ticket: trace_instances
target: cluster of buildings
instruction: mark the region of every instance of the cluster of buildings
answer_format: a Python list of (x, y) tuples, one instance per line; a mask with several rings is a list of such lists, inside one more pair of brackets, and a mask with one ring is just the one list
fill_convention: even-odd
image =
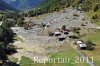
[[(73, 35), (74, 37), (74, 33), (70, 30), (66, 29), (66, 26), (65, 29), (57, 27), (59, 28), (56, 29), (58, 30), (54, 32), (54, 36), (58, 38), (60, 42), (61, 41), (62, 41), (66, 39), (67, 38), (72, 38)], [(87, 48), (87, 46), (83, 41), (79, 40), (77, 41), (76, 41), (78, 48), (82, 50), (86, 50)], [(50, 25), (49, 24), (49, 26), (50, 26)], [(63, 26), (62, 25), (62, 27), (63, 27)]]

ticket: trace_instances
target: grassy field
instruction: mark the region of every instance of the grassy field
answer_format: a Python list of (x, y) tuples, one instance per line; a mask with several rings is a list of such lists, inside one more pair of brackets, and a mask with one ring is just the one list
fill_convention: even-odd
[(18, 60), (18, 58), (15, 58), (11, 56), (9, 57), (10, 61), (15, 62), (19, 61)]
[(92, 18), (93, 15), (98, 14), (100, 13), (100, 10), (99, 10), (95, 12), (92, 11), (86, 12), (86, 15), (91, 18)]
[(95, 45), (96, 43), (96, 46), (93, 46), (96, 48), (92, 51), (90, 51), (86, 50), (88, 51), (83, 51), (86, 55), (90, 57), (94, 57), (94, 64), (97, 66), (99, 66), (100, 64), (100, 31), (97, 31), (97, 32), (89, 34), (89, 35), (82, 37), (82, 39), (86, 41), (88, 40), (92, 41)]
[[(98, 12), (91, 12), (93, 11), (87, 12), (86, 11), (86, 15), (90, 18), (92, 18), (92, 16), (94, 16), (96, 14), (100, 14), (100, 10), (96, 11)], [(96, 25), (100, 26), (100, 20), (99, 18), (95, 24), (98, 24)]]
[(1, 17), (3, 14), (0, 14)]
[(96, 22), (97, 25), (100, 26), (100, 20), (97, 21), (99, 22)]
[[(76, 59), (75, 57), (80, 56), (75, 52), (77, 51), (74, 51), (73, 49), (69, 51), (58, 52), (51, 55), (50, 58), (54, 59), (52, 58), (59, 58), (57, 57), (62, 58), (71, 58), (70, 62), (68, 63), (69, 62), (65, 63), (58, 63), (58, 61), (57, 59), (55, 63), (50, 63), (48, 62), (44, 65), (45, 64), (41, 64), (37, 63), (33, 64), (34, 62), (28, 58), (23, 56), (21, 61), (20, 64), (21, 66), (89, 66), (86, 62), (80, 63), (82, 62), (78, 63), (75, 63)], [(73, 64), (74, 63), (76, 64)]]

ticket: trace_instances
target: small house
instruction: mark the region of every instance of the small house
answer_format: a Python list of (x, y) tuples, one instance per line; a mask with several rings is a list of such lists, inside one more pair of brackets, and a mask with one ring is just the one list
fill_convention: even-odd
[(77, 44), (82, 44), (84, 42), (80, 41), (77, 41)]
[(87, 46), (86, 44), (82, 43), (83, 44), (79, 44), (79, 48), (83, 50), (86, 50)]
[(66, 35), (68, 35), (70, 33), (67, 31), (62, 32)]
[(66, 39), (66, 35), (62, 34), (61, 36), (58, 36), (59, 41), (62, 41)]
[(56, 36), (60, 36), (61, 34), (61, 32), (54, 32), (55, 37)]
[(85, 44), (81, 41), (77, 41), (77, 46), (78, 44), (79, 49), (86, 50), (87, 46), (86, 44)]

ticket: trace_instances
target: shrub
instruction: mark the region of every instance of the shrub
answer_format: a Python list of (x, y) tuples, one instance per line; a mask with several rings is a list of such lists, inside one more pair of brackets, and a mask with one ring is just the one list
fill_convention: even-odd
[(49, 37), (50, 36), (53, 36), (55, 34), (51, 32), (48, 32)]
[(75, 13), (74, 12), (73, 16), (79, 17), (79, 15)]
[(92, 16), (92, 19), (99, 19), (99, 14), (96, 14)]
[(86, 41), (87, 49), (88, 50), (94, 50), (94, 47), (92, 47), (96, 45), (91, 41), (90, 40)]
[(66, 30), (66, 25), (63, 25), (62, 28), (64, 30)]

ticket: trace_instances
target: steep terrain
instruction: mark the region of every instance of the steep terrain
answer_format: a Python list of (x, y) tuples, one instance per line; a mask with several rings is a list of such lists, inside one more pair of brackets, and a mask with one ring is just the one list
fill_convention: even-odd
[(33, 9), (33, 8), (38, 6), (46, 0), (0, 0), (0, 9), (6, 10), (4, 9), (15, 10), (27, 10), (25, 9), (29, 10), (27, 9)]
[(0, 1), (0, 10), (5, 10), (9, 9), (10, 10), (15, 10), (13, 11), (17, 10), (17, 9), (7, 3), (7, 1), (1, 0)]

